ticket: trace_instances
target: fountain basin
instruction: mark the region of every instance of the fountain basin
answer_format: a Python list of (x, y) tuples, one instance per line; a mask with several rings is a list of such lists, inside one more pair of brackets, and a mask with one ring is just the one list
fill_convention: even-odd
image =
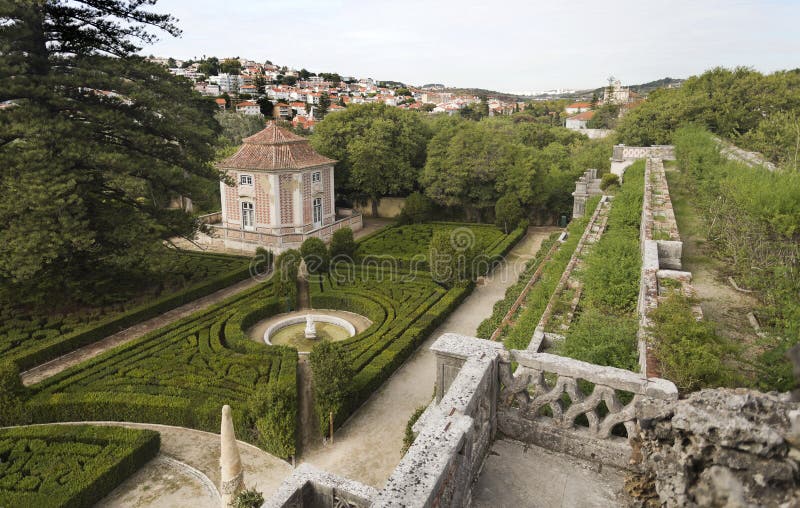
[[(285, 345), (296, 348), (300, 352), (309, 352), (312, 346), (321, 340), (338, 341), (354, 336), (356, 332), (354, 325), (346, 320), (335, 316), (312, 313), (287, 317), (269, 326), (264, 333), (263, 338), (264, 342), (269, 345)], [(308, 315), (312, 319), (316, 328), (317, 337), (312, 339), (305, 337), (307, 319)]]

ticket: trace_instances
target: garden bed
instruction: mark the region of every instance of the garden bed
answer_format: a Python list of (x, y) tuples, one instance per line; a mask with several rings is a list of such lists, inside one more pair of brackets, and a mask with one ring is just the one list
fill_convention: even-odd
[(94, 505), (146, 463), (157, 455), (160, 445), (160, 435), (155, 431), (114, 427), (50, 425), (0, 429), (0, 506), (76, 508)]

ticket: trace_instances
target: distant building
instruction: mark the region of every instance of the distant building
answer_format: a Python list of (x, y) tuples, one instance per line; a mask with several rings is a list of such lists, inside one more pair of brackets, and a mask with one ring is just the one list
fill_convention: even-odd
[(576, 102), (566, 106), (565, 111), (568, 115), (573, 115), (587, 111), (591, 109), (591, 103), (585, 102)]
[(587, 129), (588, 122), (594, 117), (595, 113), (594, 111), (585, 111), (573, 116), (566, 119), (565, 128), (573, 130), (580, 130)]
[(225, 110), (226, 108), (226, 100), (223, 98), (217, 98), (216, 97), (215, 102), (217, 105), (221, 110)]
[(257, 115), (261, 114), (260, 107), (257, 103), (249, 101), (245, 101), (237, 104), (236, 107), (236, 111), (239, 113), (243, 113), (249, 115)]
[(606, 104), (617, 104), (621, 105), (629, 103), (631, 98), (631, 93), (629, 89), (621, 86), (621, 80), (613, 80), (604, 91), (604, 95), (603, 102)]
[(273, 106), (273, 118), (281, 120), (291, 120), (293, 116), (293, 109), (291, 105), (284, 103), (279, 102)]
[(226, 247), (250, 250), (263, 246), (278, 252), (287, 248), (297, 248), (306, 239), (313, 236), (327, 241), (335, 230), (345, 226), (357, 230), (361, 228), (361, 215), (349, 213), (337, 220), (334, 205), (334, 160), (325, 157), (313, 150), (307, 139), (279, 127), (270, 121), (265, 129), (243, 140), (243, 144), (235, 154), (218, 163), (218, 167), (233, 181), (233, 186), (220, 181), (222, 209), (221, 223), (213, 225)]

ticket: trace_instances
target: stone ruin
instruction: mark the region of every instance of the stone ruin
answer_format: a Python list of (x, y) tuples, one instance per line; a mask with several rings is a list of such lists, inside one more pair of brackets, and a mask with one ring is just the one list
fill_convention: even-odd
[(591, 196), (601, 195), (602, 193), (600, 186), (601, 179), (597, 177), (598, 169), (587, 169), (581, 177), (576, 182), (576, 188), (572, 195), (574, 199), (573, 210), (573, 219), (583, 217), (586, 213), (586, 203)]

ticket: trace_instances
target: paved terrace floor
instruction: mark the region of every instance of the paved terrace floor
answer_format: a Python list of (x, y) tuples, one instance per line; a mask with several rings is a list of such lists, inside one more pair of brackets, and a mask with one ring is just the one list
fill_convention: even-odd
[(555, 453), (536, 446), (506, 439), (498, 439), (493, 445), (472, 491), (472, 507), (477, 508), (573, 508), (607, 508), (626, 505), (622, 491), (625, 474), (617, 469)]
[(494, 303), (504, 296), (506, 288), (516, 281), (526, 262), (535, 255), (542, 243), (556, 228), (530, 228), (527, 236), (514, 247), (507, 257), (507, 265), (496, 270), (476, 289), (393, 375), (335, 434), (333, 445), (324, 445), (319, 442), (309, 444), (308, 451), (302, 454), (301, 461), (377, 488), (381, 488), (402, 457), (401, 450), (406, 424), (416, 408), (428, 405), (432, 399), (435, 381), (435, 357), (428, 349), (442, 333), (453, 332), (473, 336), (483, 319), (491, 315)]

